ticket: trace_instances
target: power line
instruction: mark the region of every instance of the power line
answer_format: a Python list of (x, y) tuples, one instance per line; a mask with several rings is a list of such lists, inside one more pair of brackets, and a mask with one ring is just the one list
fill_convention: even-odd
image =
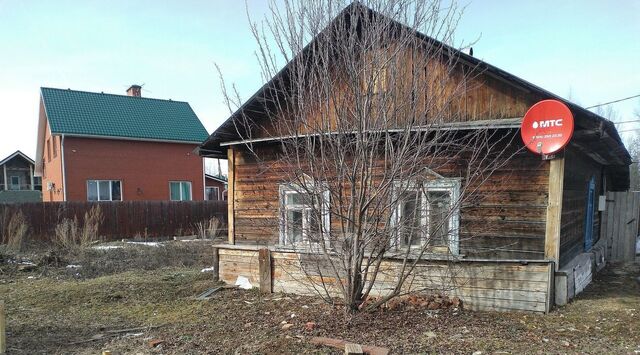
[(618, 133), (630, 132), (635, 131), (636, 131), (640, 130), (640, 128), (637, 128), (633, 129), (619, 130)]
[(636, 120), (633, 120), (617, 122), (612, 122), (617, 125), (618, 124), (635, 123), (640, 122), (640, 119)]
[(640, 93), (636, 95), (632, 96), (615, 100), (613, 101), (608, 102), (587, 107), (585, 107), (585, 109), (589, 109), (607, 105), (623, 101), (631, 99), (638, 97), (640, 97)]

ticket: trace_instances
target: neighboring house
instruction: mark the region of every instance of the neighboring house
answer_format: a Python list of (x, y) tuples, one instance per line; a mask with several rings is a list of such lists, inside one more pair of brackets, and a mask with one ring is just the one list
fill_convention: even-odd
[(41, 88), (40, 108), (35, 171), (36, 176), (42, 176), (44, 201), (117, 201), (142, 200), (204, 200), (204, 162), (193, 150), (207, 137), (207, 131), (187, 102), (140, 97), (141, 87), (133, 84), (127, 91), (127, 96), (50, 88)]
[(207, 174), (205, 174), (205, 200), (218, 200), (222, 201), (227, 199), (227, 181), (226, 177), (222, 176), (218, 176)]
[(38, 202), (42, 200), (41, 191), (42, 187), (40, 178), (34, 176), (34, 161), (19, 150), (0, 161), (0, 203), (11, 202)]
[[(468, 107), (488, 107), (489, 100), (498, 105), (496, 110), (477, 111), (470, 115), (466, 123), (455, 126), (456, 130), (490, 129), (515, 137), (508, 147), (518, 150), (524, 146), (519, 136), (520, 121), (529, 107), (542, 99), (557, 99), (569, 106), (575, 118), (575, 132), (571, 142), (556, 160), (542, 160), (539, 156), (525, 151), (514, 155), (501, 169), (501, 173), (488, 176), (479, 193), (490, 198), (463, 205), (452, 218), (459, 226), (450, 237), (451, 255), (431, 256), (410, 287), (435, 287), (428, 282), (439, 282), (441, 275), (438, 271), (453, 262), (461, 268), (453, 281), (453, 290), (470, 309), (548, 311), (553, 307), (556, 271), (570, 266), (584, 252), (586, 230), (593, 231), (594, 243), (599, 234), (600, 214), (596, 207), (592, 220), (586, 217), (590, 181), (595, 181), (595, 194), (602, 196), (607, 191), (622, 191), (628, 189), (630, 157), (612, 122), (526, 81), (453, 48), (448, 48), (448, 53), (460, 59), (461, 65), (481, 71), (469, 86)], [(287, 247), (286, 226), (293, 225), (304, 230), (304, 214), (293, 220), (286, 219), (310, 206), (289, 205), (286, 192), (282, 193), (282, 186), (289, 186), (284, 171), (270, 168), (281, 146), (281, 138), (256, 124), (251, 127), (251, 135), (241, 131), (243, 114), (250, 115), (258, 124), (268, 108), (265, 103), (272, 102), (280, 84), (289, 82), (287, 77), (300, 71), (291, 70), (292, 61), (224, 123), (201, 145), (200, 154), (213, 158), (229, 158), (229, 213), (228, 244), (218, 245), (220, 278), (227, 282), (234, 282), (238, 276), (247, 276), (253, 284), (260, 284), (259, 248), (269, 247), (274, 265), (270, 273), (275, 291), (305, 292), (292, 275), (302, 278), (308, 273), (300, 270), (304, 254)], [(466, 181), (456, 168), (434, 172), (450, 197), (461, 187), (448, 181)], [(386, 259), (383, 267), (398, 267), (398, 259)], [(391, 286), (383, 283), (375, 288), (380, 295)], [(426, 42), (442, 44), (417, 32), (418, 37)], [(452, 167), (464, 165), (464, 160), (452, 161)], [(300, 55), (310, 55), (311, 43)], [(321, 222), (333, 230), (333, 222), (328, 220)], [(265, 122), (264, 127), (276, 126), (271, 122)], [(365, 8), (364, 13), (375, 13)]]

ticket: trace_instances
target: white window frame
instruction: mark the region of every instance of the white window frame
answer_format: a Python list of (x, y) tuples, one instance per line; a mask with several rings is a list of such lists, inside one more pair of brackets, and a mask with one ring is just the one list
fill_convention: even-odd
[[(279, 245), (285, 247), (297, 247), (301, 245), (309, 245), (310, 247), (319, 246), (317, 242), (311, 242), (308, 234), (309, 214), (313, 207), (305, 205), (286, 205), (287, 195), (296, 194), (309, 194), (305, 189), (296, 184), (281, 184), (279, 187), (279, 196), (280, 212)], [(302, 241), (297, 243), (292, 243), (288, 240), (287, 211), (294, 209), (303, 211)], [(322, 216), (322, 239), (327, 249), (331, 248), (329, 236), (330, 226), (330, 216), (329, 209), (330, 193), (328, 188), (323, 188), (321, 194), (322, 199), (320, 209)]]
[[(174, 201), (192, 201), (193, 199), (193, 192), (192, 185), (191, 181), (169, 181), (169, 200)], [(180, 199), (178, 200), (173, 200), (171, 194), (171, 184), (174, 183), (179, 183), (180, 185), (180, 190), (179, 188), (180, 195)], [(188, 184), (189, 186), (189, 199), (185, 199), (182, 195), (183, 190), (182, 188), (182, 184)]]
[(205, 186), (205, 196), (208, 197), (207, 190), (208, 189), (212, 189), (216, 191), (215, 194), (217, 196), (216, 201), (221, 200), (220, 191), (219, 187), (215, 186)]
[[(408, 248), (419, 248), (425, 246), (425, 241), (430, 239), (429, 232), (430, 215), (429, 206), (427, 202), (427, 193), (435, 191), (445, 192), (449, 192), (451, 200), (451, 208), (449, 219), (449, 227), (450, 225), (448, 248), (451, 254), (455, 255), (459, 255), (459, 225), (460, 213), (459, 209), (460, 183), (460, 179), (451, 179), (443, 178), (441, 179), (429, 180), (420, 184), (413, 182), (398, 182), (394, 183), (394, 190), (392, 196), (395, 206), (392, 211), (391, 222), (395, 231), (392, 237), (397, 250), (405, 250)], [(402, 238), (396, 227), (399, 223), (401, 216), (402, 206), (398, 198), (398, 191), (416, 191), (420, 193), (421, 209), (422, 213), (420, 220), (424, 233), (428, 233), (426, 237), (420, 236), (420, 246), (402, 245)]]
[[(21, 177), (17, 175), (11, 175), (9, 178), (9, 186), (8, 190), (12, 190), (14, 191), (21, 190)], [(18, 179), (18, 184), (14, 184), (13, 181), (14, 177)]]
[[(123, 201), (123, 184), (121, 180), (103, 180), (90, 179), (86, 181), (87, 197), (87, 201), (95, 202), (114, 201)], [(109, 200), (100, 200), (100, 182), (105, 182), (109, 182)], [(95, 182), (97, 187), (97, 200), (89, 200), (89, 182)], [(120, 186), (120, 200), (113, 200), (113, 182), (119, 182)]]

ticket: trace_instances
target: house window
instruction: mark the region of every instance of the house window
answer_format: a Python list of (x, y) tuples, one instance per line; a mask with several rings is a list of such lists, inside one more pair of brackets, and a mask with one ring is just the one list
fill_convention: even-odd
[(419, 184), (398, 183), (395, 187), (394, 195), (396, 199), (396, 206), (393, 212), (392, 221), (394, 228), (396, 245), (401, 249), (426, 247), (434, 250), (445, 249), (454, 254), (458, 254), (458, 237), (459, 209), (456, 204), (460, 191), (460, 185), (458, 180), (446, 179), (439, 179)]
[(122, 201), (121, 181), (115, 180), (87, 180), (87, 197), (88, 201)]
[(291, 246), (305, 242), (316, 245), (322, 241), (328, 247), (329, 219), (329, 193), (326, 189), (319, 192), (313, 192), (305, 191), (301, 188), (290, 185), (281, 185), (280, 190), (281, 224), (280, 222), (280, 245)]
[(52, 144), (53, 158), (56, 158), (57, 156), (57, 147), (56, 143), (57, 141), (56, 136), (52, 136)]
[(188, 201), (192, 200), (191, 187), (191, 182), (183, 181), (174, 181), (170, 183), (170, 199), (173, 201)]
[(219, 188), (217, 187), (206, 187), (205, 192), (206, 196), (206, 200), (219, 200)]
[(20, 190), (21, 188), (21, 181), (20, 176), (11, 176), (10, 179), (11, 184), (10, 185), (10, 190)]
[(52, 155), (51, 154), (51, 144), (50, 139), (47, 139), (46, 143), (47, 149), (47, 161), (50, 162), (51, 160)]

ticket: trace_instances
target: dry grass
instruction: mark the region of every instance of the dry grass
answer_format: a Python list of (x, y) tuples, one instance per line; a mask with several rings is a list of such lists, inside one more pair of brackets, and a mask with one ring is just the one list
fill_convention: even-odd
[(19, 210), (15, 213), (9, 215), (7, 211), (5, 210), (1, 218), (0, 227), (0, 231), (2, 234), (2, 243), (10, 250), (19, 252), (23, 250), (28, 240), (28, 236), (29, 226), (25, 216), (21, 210)]
[(85, 248), (100, 240), (99, 232), (99, 228), (104, 219), (100, 206), (93, 206), (91, 210), (85, 213), (81, 226), (77, 218), (72, 219), (64, 219), (55, 227), (55, 236), (53, 240), (54, 245), (61, 250), (74, 251)]
[[(263, 296), (254, 291), (227, 290), (218, 292), (210, 301), (195, 301), (194, 296), (215, 285), (208, 274), (192, 268), (168, 268), (146, 271), (131, 271), (81, 281), (48, 277), (26, 278), (27, 274), (8, 280), (1, 277), (0, 292), (7, 305), (9, 334), (9, 354), (30, 354), (45, 351), (57, 354), (95, 354), (108, 349), (115, 354), (152, 353), (172, 354), (231, 353), (271, 354), (276, 353), (340, 353), (331, 349), (313, 346), (307, 342), (310, 336), (336, 337), (359, 343), (390, 347), (394, 354), (436, 353), (467, 354), (481, 350), (483, 354), (568, 353), (632, 354), (640, 349), (640, 287), (634, 279), (640, 275), (640, 268), (636, 265), (624, 268), (609, 268), (572, 303), (549, 314), (435, 311), (404, 309), (363, 313), (346, 320), (342, 313), (312, 297), (289, 296), (278, 294)], [(73, 345), (68, 343), (91, 338), (108, 330), (160, 324), (167, 324), (138, 336), (123, 336)], [(150, 338), (164, 340), (160, 348), (150, 349), (147, 343)], [(295, 325), (289, 331), (282, 330), (282, 320)], [(317, 322), (313, 331), (304, 330), (307, 321)]]
[(216, 217), (211, 217), (208, 221), (204, 221), (196, 223), (195, 228), (199, 239), (214, 239), (219, 238), (223, 230), (223, 223)]

